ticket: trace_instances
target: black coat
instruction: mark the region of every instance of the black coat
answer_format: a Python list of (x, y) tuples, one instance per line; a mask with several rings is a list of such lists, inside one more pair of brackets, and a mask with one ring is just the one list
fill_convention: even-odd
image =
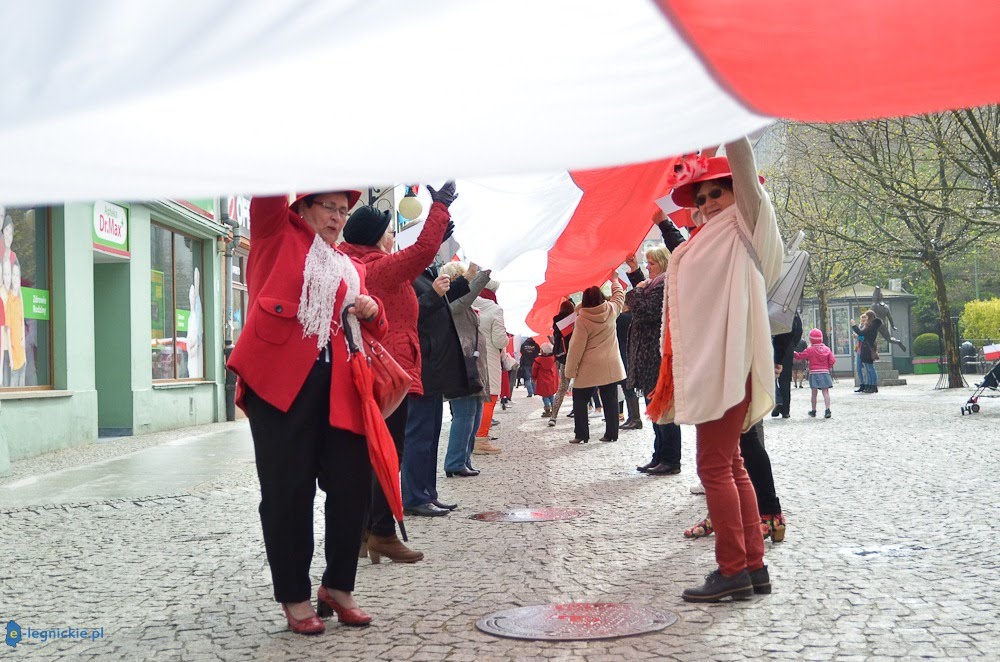
[(556, 358), (556, 362), (561, 365), (565, 365), (568, 351), (569, 342), (572, 335), (572, 332), (564, 336), (562, 332), (558, 327), (557, 323), (569, 315), (557, 314), (553, 319), (553, 353)]
[(882, 325), (882, 321), (876, 318), (870, 326), (862, 329), (857, 325), (852, 326), (852, 331), (861, 336), (862, 340), (860, 355), (862, 363), (870, 364), (874, 362), (877, 352), (876, 345), (880, 328)]
[(772, 341), (774, 353), (774, 361), (775, 365), (783, 365), (787, 370), (792, 364), (796, 348), (802, 339), (803, 331), (801, 319), (797, 312), (794, 316), (791, 331), (785, 334), (777, 334), (772, 337)]
[(632, 325), (633, 315), (631, 311), (625, 311), (620, 314), (616, 321), (616, 332), (621, 358), (624, 365), (628, 371), (628, 339), (631, 323)]
[(535, 359), (540, 355), (541, 351), (540, 347), (536, 341), (531, 337), (524, 341), (520, 347), (520, 365), (526, 374), (530, 375)]
[(441, 395), (450, 399), (470, 395), (460, 340), (448, 305), (449, 299), (457, 299), (469, 291), (468, 283), (463, 277), (454, 280), (446, 297), (439, 296), (432, 288), (433, 279), (430, 273), (426, 272), (412, 282), (419, 302), (418, 331), (422, 357), (421, 378), (425, 395)]

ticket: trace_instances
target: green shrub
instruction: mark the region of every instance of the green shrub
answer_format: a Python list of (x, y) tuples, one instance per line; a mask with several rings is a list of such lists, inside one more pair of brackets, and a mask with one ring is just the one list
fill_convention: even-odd
[(914, 356), (937, 356), (940, 351), (939, 338), (938, 334), (932, 333), (926, 333), (918, 336), (914, 340), (912, 349)]
[(966, 304), (960, 318), (963, 329), (963, 335), (968, 338), (983, 339), (995, 339), (1000, 338), (1000, 298), (994, 298), (987, 301), (971, 301)]

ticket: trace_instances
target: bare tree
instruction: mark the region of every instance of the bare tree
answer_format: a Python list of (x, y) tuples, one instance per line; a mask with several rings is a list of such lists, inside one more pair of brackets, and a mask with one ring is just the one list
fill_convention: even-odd
[(863, 249), (869, 255), (892, 259), (917, 261), (927, 269), (933, 281), (948, 362), (949, 387), (962, 387), (957, 346), (942, 266), (944, 260), (962, 254), (985, 237), (998, 233), (995, 199), (982, 173), (988, 174), (992, 157), (972, 158), (981, 145), (973, 140), (977, 126), (989, 125), (988, 116), (995, 112), (995, 107), (968, 111), (981, 122), (973, 125), (965, 115), (967, 130), (956, 114), (947, 113), (834, 125), (808, 125), (805, 131), (790, 131), (789, 149), (803, 155), (824, 178), (816, 182), (822, 192), (855, 206), (856, 215), (840, 226), (826, 229), (830, 236)]

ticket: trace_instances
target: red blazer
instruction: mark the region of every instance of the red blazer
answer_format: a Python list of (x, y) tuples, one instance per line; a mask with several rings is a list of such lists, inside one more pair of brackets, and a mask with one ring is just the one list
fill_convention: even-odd
[[(250, 208), (251, 230), (251, 250), (247, 265), (246, 279), (249, 292), (249, 301), (245, 325), (228, 362), (228, 367), (238, 375), (237, 404), (244, 409), (245, 388), (249, 387), (264, 400), (283, 412), (287, 412), (301, 389), (320, 352), (315, 336), (303, 337), (303, 328), (297, 317), (306, 257), (316, 234), (303, 219), (287, 207), (287, 198), (283, 197), (253, 197)], [(355, 387), (348, 362), (348, 353), (343, 333), (335, 323), (331, 330), (332, 367), (329, 422), (331, 426), (360, 434), (365, 432), (360, 411), (360, 397)], [(378, 318), (362, 324), (377, 338), (383, 338), (388, 327), (381, 301)], [(361, 293), (367, 294), (364, 265), (354, 262), (361, 278)], [(343, 282), (337, 294), (335, 310), (340, 311), (347, 287)]]
[(440, 203), (434, 203), (415, 244), (389, 255), (376, 247), (343, 243), (339, 246), (343, 252), (365, 265), (367, 285), (372, 295), (381, 299), (390, 329), (382, 342), (389, 353), (409, 374), (412, 379), (410, 394), (423, 395), (421, 376), (421, 355), (417, 324), (419, 308), (417, 298), (412, 283), (433, 261), (440, 247), (450, 216), (449, 209)]
[(541, 354), (535, 360), (532, 369), (532, 378), (535, 383), (534, 388), (536, 395), (544, 397), (550, 397), (555, 395), (558, 389), (559, 383), (559, 377), (555, 362), (555, 357), (551, 354)]

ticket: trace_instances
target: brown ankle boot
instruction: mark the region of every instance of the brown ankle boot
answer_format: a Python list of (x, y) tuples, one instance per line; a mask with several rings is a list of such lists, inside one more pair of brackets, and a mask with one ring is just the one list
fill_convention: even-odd
[(370, 533), (367, 530), (363, 535), (363, 536), (358, 556), (360, 560), (368, 557), (368, 541)]
[(379, 536), (372, 533), (368, 539), (368, 552), (373, 564), (379, 564), (382, 556), (389, 558), (392, 562), (405, 563), (414, 563), (424, 559), (424, 554), (410, 549), (394, 534), (387, 536)]

